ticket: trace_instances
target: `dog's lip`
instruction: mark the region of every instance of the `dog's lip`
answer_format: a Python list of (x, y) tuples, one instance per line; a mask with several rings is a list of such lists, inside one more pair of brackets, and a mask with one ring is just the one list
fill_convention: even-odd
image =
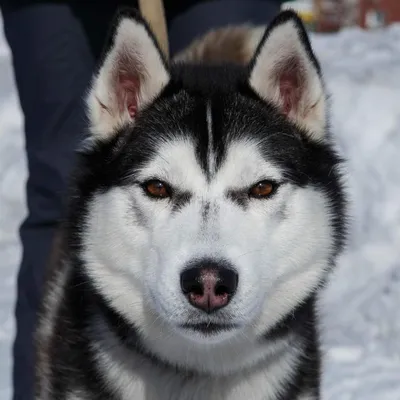
[(187, 323), (180, 325), (185, 329), (191, 330), (205, 334), (216, 334), (225, 331), (231, 330), (236, 328), (238, 327), (234, 324), (218, 323), (212, 322), (205, 322), (201, 323)]

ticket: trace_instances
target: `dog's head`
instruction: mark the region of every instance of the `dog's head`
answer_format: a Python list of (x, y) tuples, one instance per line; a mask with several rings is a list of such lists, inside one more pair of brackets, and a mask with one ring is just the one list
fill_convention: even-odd
[(79, 253), (86, 271), (100, 292), (135, 328), (144, 342), (163, 358), (195, 368), (200, 359), (203, 367), (213, 369), (220, 361), (209, 356), (211, 349), (228, 349), (231, 343), (252, 345), (313, 292), (321, 284), (342, 241), (343, 229), (343, 199), (338, 168), (339, 162), (327, 136), (326, 98), (319, 65), (313, 53), (305, 30), (298, 17), (292, 11), (279, 15), (267, 30), (249, 67), (221, 66), (167, 65), (147, 27), (139, 18), (125, 15), (120, 18), (113, 36), (113, 42), (95, 79), (88, 97), (88, 107), (93, 143), (85, 153), (73, 212), (74, 234), (80, 241)]

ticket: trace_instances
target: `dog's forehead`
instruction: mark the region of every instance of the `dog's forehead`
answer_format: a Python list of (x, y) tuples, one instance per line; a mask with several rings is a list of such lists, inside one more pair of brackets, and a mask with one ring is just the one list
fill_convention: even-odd
[(188, 92), (206, 97), (216, 94), (231, 94), (236, 91), (240, 91), (243, 87), (247, 86), (247, 70), (241, 66), (232, 64), (228, 65), (213, 65), (177, 64), (172, 66), (170, 87), (172, 90), (183, 89)]
[(138, 179), (153, 177), (169, 180), (174, 179), (178, 184), (185, 181), (208, 182), (220, 178), (230, 185), (240, 185), (260, 179), (280, 179), (284, 173), (286, 160), (295, 161), (301, 153), (297, 131), (275, 108), (254, 96), (240, 86), (240, 75), (235, 72), (227, 73), (227, 78), (223, 83), (208, 76), (219, 77), (222, 82), (221, 68), (217, 74), (203, 72), (199, 81), (193, 80), (193, 75), (187, 76), (179, 81), (172, 82), (170, 87), (138, 118), (137, 125), (131, 133), (131, 140), (127, 148), (128, 158), (132, 164)]
[(208, 164), (199, 162), (198, 152), (196, 142), (187, 137), (180, 137), (164, 142), (138, 173), (138, 179), (143, 180), (149, 177), (156, 177), (177, 185), (183, 185), (188, 189), (204, 188), (210, 186), (227, 187), (240, 187), (264, 179), (269, 179), (278, 181), (282, 179), (283, 174), (279, 166), (271, 159), (265, 158), (261, 152), (257, 141), (249, 139), (234, 140), (226, 146), (224, 158), (210, 177)]

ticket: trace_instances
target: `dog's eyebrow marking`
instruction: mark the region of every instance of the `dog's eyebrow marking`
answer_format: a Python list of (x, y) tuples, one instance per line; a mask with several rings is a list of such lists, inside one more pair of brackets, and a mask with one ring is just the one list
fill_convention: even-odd
[(227, 198), (234, 202), (236, 204), (244, 209), (246, 209), (248, 205), (249, 201), (249, 199), (248, 194), (246, 190), (228, 190), (226, 194)]
[(211, 100), (208, 100), (206, 106), (206, 119), (207, 123), (208, 143), (207, 155), (208, 163), (208, 168), (209, 176), (211, 177), (215, 172), (215, 155), (213, 151), (213, 137), (212, 116), (212, 109)]
[(192, 197), (192, 194), (188, 192), (180, 192), (178, 193), (177, 193), (173, 201), (173, 206), (172, 211), (175, 212), (179, 211), (181, 209), (186, 205), (188, 204)]

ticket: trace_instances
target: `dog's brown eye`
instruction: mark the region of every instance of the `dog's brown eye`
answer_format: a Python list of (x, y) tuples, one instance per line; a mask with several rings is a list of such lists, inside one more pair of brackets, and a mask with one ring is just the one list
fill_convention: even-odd
[(170, 197), (170, 189), (168, 185), (161, 181), (157, 180), (153, 180), (146, 182), (144, 185), (144, 189), (147, 195), (151, 197), (158, 198), (165, 198)]
[(251, 197), (258, 198), (265, 198), (269, 196), (273, 193), (275, 188), (275, 184), (273, 182), (265, 180), (266, 181), (261, 181), (256, 184), (250, 188), (249, 194)]

